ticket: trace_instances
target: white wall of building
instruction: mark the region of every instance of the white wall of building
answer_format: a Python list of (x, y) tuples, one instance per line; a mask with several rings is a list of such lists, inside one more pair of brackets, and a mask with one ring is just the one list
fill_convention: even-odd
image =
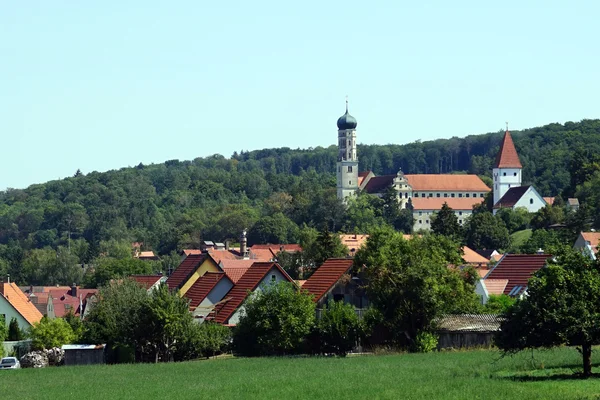
[(469, 192), (461, 191), (452, 192), (442, 191), (413, 191), (413, 197), (417, 198), (484, 198), (488, 192), (479, 192), (467, 191)]
[[(415, 232), (421, 230), (429, 231), (431, 228), (432, 217), (440, 210), (413, 210), (413, 216), (414, 220), (413, 231)], [(472, 208), (467, 210), (454, 210), (455, 214), (457, 217), (458, 221), (461, 226), (465, 223), (467, 218), (472, 215)]]
[(225, 277), (221, 279), (209, 293), (207, 296), (193, 312), (193, 316), (199, 318), (195, 321), (202, 323), (205, 317), (212, 311), (214, 304), (215, 304), (221, 301), (233, 286), (233, 283)]
[(531, 186), (513, 207), (515, 209), (521, 207), (526, 208), (529, 213), (534, 213), (546, 206), (546, 202), (536, 190)]

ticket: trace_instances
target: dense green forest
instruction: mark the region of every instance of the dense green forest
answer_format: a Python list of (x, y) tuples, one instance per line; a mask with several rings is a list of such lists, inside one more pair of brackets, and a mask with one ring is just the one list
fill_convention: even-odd
[[(40, 271), (40, 265), (53, 263), (49, 270), (76, 263), (91, 263), (100, 256), (112, 256), (126, 249), (128, 243), (136, 241), (164, 256), (179, 249), (198, 246), (201, 240), (223, 241), (238, 238), (243, 229), (249, 229), (249, 242), (290, 242), (298, 240), (303, 230), (326, 226), (330, 231), (366, 231), (379, 221), (400, 227), (408, 225), (401, 215), (390, 216), (376, 208), (382, 206), (374, 199), (360, 199), (347, 209), (336, 199), (335, 182), (336, 146), (326, 148), (293, 149), (283, 148), (234, 153), (231, 158), (217, 155), (187, 161), (171, 160), (161, 164), (144, 165), (105, 172), (75, 173), (73, 177), (30, 186), (25, 189), (9, 189), (0, 193), (0, 274), (10, 273), (16, 279), (30, 283), (63, 281), (72, 275)], [(524, 170), (524, 184), (532, 182), (543, 196), (578, 194), (597, 203), (595, 172), (600, 169), (600, 120), (584, 120), (577, 123), (553, 124), (512, 133)], [(398, 145), (359, 145), (358, 150), (361, 170), (371, 170), (378, 174), (393, 174), (400, 168), (406, 173), (472, 173), (489, 177), (503, 132)]]

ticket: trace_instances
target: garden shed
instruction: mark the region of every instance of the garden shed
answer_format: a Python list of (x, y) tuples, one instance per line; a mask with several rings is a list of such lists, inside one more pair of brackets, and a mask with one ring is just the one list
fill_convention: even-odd
[(482, 347), (489, 348), (493, 343), (494, 335), (499, 331), (502, 320), (500, 316), (495, 314), (459, 314), (455, 315), (445, 315), (436, 320), (438, 338), (438, 349), (463, 348)]
[(93, 345), (63, 345), (62, 348), (64, 351), (64, 365), (80, 365), (105, 364), (105, 357), (104, 352), (105, 348), (105, 344)]

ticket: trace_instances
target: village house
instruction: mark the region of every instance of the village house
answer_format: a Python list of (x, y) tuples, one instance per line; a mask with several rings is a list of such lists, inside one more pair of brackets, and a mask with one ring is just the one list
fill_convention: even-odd
[(201, 278), (197, 280), (187, 292), (185, 296), (189, 301), (190, 310), (197, 321), (201, 323), (214, 309), (224, 298), (234, 285), (234, 282), (223, 272), (206, 272)]
[(499, 295), (504, 294), (511, 297), (520, 298), (527, 293), (528, 281), (533, 275), (533, 274), (545, 266), (551, 255), (545, 254), (505, 254), (502, 258), (482, 279), (477, 282), (475, 290), (476, 294), (480, 296), (482, 304), (486, 304), (489, 299), (490, 295)]
[(224, 298), (214, 309), (214, 310), (206, 319), (211, 319), (220, 324), (229, 325), (236, 325), (244, 311), (244, 303), (248, 296), (252, 296), (254, 292), (261, 292), (261, 287), (283, 281), (295, 283), (287, 273), (276, 262), (254, 262), (250, 268), (244, 274), (232, 287), (227, 293)]
[(61, 318), (70, 313), (80, 317), (84, 315), (88, 306), (89, 299), (97, 293), (97, 289), (84, 289), (74, 284), (70, 286), (32, 286), (20, 288), (27, 295), (29, 299), (42, 314), (50, 319)]
[(600, 240), (600, 232), (580, 232), (580, 233), (574, 244), (574, 248), (580, 251), (587, 256), (594, 260), (596, 259), (596, 255), (598, 251), (598, 247)]
[(330, 300), (343, 302), (354, 306), (359, 312), (369, 306), (368, 299), (363, 288), (361, 279), (356, 275), (352, 274), (353, 259), (336, 258), (326, 260), (302, 285), (302, 289), (306, 291), (313, 296), (313, 300), (317, 305), (317, 309), (323, 309)]
[(14, 317), (18, 324), (20, 329), (25, 330), (29, 329), (33, 324), (38, 322), (42, 319), (43, 315), (30, 300), (26, 294), (22, 292), (20, 288), (15, 283), (11, 282), (6, 283), (2, 282), (0, 284), (0, 316), (3, 316), (7, 326)]

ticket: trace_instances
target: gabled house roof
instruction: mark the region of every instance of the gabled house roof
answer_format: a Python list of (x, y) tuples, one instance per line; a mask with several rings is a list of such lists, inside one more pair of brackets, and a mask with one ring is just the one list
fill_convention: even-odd
[(206, 259), (207, 255), (203, 254), (197, 255), (188, 255), (169, 277), (166, 282), (168, 286), (169, 290), (176, 290), (182, 287), (190, 277)]
[(500, 146), (500, 150), (498, 153), (495, 164), (494, 163), (494, 168), (522, 168), (519, 158), (510, 133), (507, 129), (505, 133)]
[(164, 276), (155, 274), (156, 275), (131, 275), (130, 278), (139, 284), (144, 288), (148, 290), (149, 289), (162, 279), (164, 278), (162, 277)]
[(228, 279), (224, 272), (207, 272), (195, 282), (185, 294), (184, 296), (190, 300), (189, 308), (194, 309), (200, 305), (201, 303), (217, 284), (217, 283), (223, 279)]
[(441, 198), (434, 197), (420, 198), (411, 198), (413, 210), (440, 210), (445, 202), (454, 211), (471, 211), (475, 205), (481, 204), (485, 199), (480, 197), (474, 198), (450, 198)]
[(529, 184), (525, 186), (521, 186), (515, 187), (510, 188), (503, 196), (493, 207), (496, 208), (514, 207), (515, 205), (531, 187)]
[(316, 303), (327, 294), (342, 277), (345, 274), (351, 269), (353, 263), (352, 259), (331, 258), (325, 261), (308, 279), (302, 286), (302, 289), (307, 291), (314, 296), (313, 299)]
[(490, 271), (483, 280), (493, 279), (498, 280), (506, 279), (508, 282), (504, 289), (503, 293), (512, 296), (516, 296), (524, 292), (528, 285), (528, 281), (534, 273), (545, 266), (551, 255), (543, 254), (506, 254)]
[(181, 252), (182, 254), (186, 256), (193, 255), (198, 255), (202, 253), (203, 252), (199, 249), (183, 249)]
[(249, 293), (254, 291), (269, 272), (274, 269), (278, 269), (289, 282), (294, 282), (285, 271), (276, 262), (255, 262), (230, 290), (225, 296), (224, 301), (217, 306), (214, 311), (214, 320), (218, 323), (222, 324), (226, 323), (238, 308), (242, 305)]
[(353, 255), (358, 249), (362, 247), (369, 237), (369, 235), (351, 234), (339, 234), (340, 238), (343, 245), (347, 247), (350, 255)]
[(8, 302), (30, 325), (40, 321), (43, 316), (40, 312), (24, 293), (19, 288), (15, 283), (2, 283), (0, 285), (2, 285), (0, 295), (5, 298)]

